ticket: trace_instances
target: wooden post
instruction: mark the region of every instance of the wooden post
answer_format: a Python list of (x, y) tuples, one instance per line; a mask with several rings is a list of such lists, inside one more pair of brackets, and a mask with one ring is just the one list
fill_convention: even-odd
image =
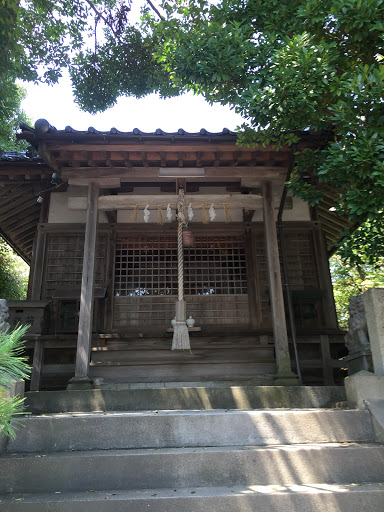
[(320, 335), (321, 352), (322, 356), (323, 372), (323, 384), (327, 386), (335, 385), (333, 373), (332, 360), (330, 350), (329, 339), (329, 335)]
[(324, 316), (326, 320), (326, 328), (337, 328), (338, 324), (334, 299), (333, 290), (330, 272), (325, 238), (319, 222), (313, 222), (313, 235), (314, 247), (316, 258), (316, 262), (319, 274), (320, 288), (325, 291), (326, 295), (322, 301)]
[[(33, 254), (34, 270), (32, 275), (31, 296), (31, 300), (40, 300), (41, 296), (42, 280), (44, 264), (45, 246), (46, 235), (42, 227), (43, 226), (38, 226), (34, 256)], [(32, 366), (30, 386), (30, 391), (38, 391), (40, 387), (41, 370), (44, 351), (43, 343), (40, 339), (36, 339), (34, 343), (33, 361)]]
[(246, 226), (245, 233), (245, 239), (246, 261), (247, 265), (248, 297), (248, 303), (250, 319), (250, 328), (256, 328), (260, 326), (260, 316), (257, 307), (256, 281), (255, 274), (255, 264), (253, 252), (253, 239), (252, 232), (249, 226)]
[(44, 265), (45, 247), (46, 234), (43, 226), (39, 225), (38, 228), (35, 249), (35, 254), (33, 255), (34, 265), (34, 271), (32, 276), (31, 295), (31, 300), (41, 300), (41, 295), (42, 281)]
[[(44, 262), (45, 258), (46, 234), (43, 223), (47, 222), (49, 210), (49, 198), (47, 197), (41, 206), (39, 223), (33, 247), (33, 252), (31, 266), (30, 278), (28, 298), (31, 300), (41, 300), (43, 277), (43, 270), (45, 266)], [(41, 372), (44, 355), (44, 345), (42, 340), (36, 339), (34, 343), (34, 347), (30, 386), (30, 391), (38, 391), (40, 388)]]
[(35, 237), (33, 243), (32, 258), (29, 277), (27, 299), (30, 300), (40, 300), (41, 298), (43, 273), (43, 269), (45, 268), (44, 261), (45, 255), (46, 233), (45, 234), (44, 224), (48, 222), (50, 195), (46, 195), (40, 209), (39, 223), (37, 227)]
[(83, 261), (81, 293), (77, 346), (75, 377), (70, 380), (67, 389), (77, 389), (92, 388), (92, 382), (89, 376), (90, 357), (92, 336), (94, 277), (97, 229), (98, 213), (98, 201), (99, 189), (98, 184), (94, 182), (90, 182), (88, 186), (88, 200)]
[(38, 339), (39, 340), (35, 340), (34, 345), (33, 359), (31, 375), (30, 386), (30, 391), (39, 391), (40, 386), (41, 370), (44, 354), (44, 348), (42, 340)]
[(292, 372), (291, 367), (288, 340), (281, 275), (278, 244), (276, 227), (275, 214), (273, 205), (272, 188), (271, 182), (265, 182), (263, 185), (263, 210), (265, 234), (267, 258), (269, 283), (269, 290), (272, 313), (272, 319), (275, 347), (277, 367), (277, 373), (275, 381), (275, 385), (294, 385), (298, 384), (297, 376)]

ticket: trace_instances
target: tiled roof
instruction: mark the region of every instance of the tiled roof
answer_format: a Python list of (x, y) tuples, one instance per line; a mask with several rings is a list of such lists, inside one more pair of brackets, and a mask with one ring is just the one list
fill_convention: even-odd
[(114, 127), (113, 127), (108, 131), (100, 131), (93, 127), (90, 127), (86, 130), (76, 130), (70, 126), (66, 126), (64, 130), (57, 130), (54, 126), (50, 125), (48, 121), (44, 119), (40, 119), (35, 122), (35, 126), (31, 127), (22, 122), (20, 125), (22, 132), (43, 133), (56, 133), (60, 134), (69, 133), (82, 134), (111, 135), (117, 135), (130, 136), (134, 135), (149, 136), (178, 136), (182, 135), (193, 136), (212, 136), (229, 135), (236, 136), (236, 132), (231, 131), (227, 128), (223, 128), (222, 132), (210, 132), (203, 128), (196, 132), (189, 132), (181, 128), (174, 132), (167, 132), (159, 128), (152, 132), (146, 132), (142, 131), (138, 128), (135, 128), (131, 131), (121, 131)]
[(210, 132), (203, 128), (198, 132), (188, 132), (181, 128), (174, 132), (166, 132), (161, 129), (157, 129), (153, 132), (144, 132), (137, 128), (134, 128), (132, 131), (128, 132), (119, 131), (117, 128), (113, 127), (108, 131), (106, 132), (96, 130), (94, 127), (90, 127), (85, 131), (79, 131), (74, 129), (70, 126), (66, 126), (64, 130), (59, 132), (86, 134), (110, 135), (116, 134), (129, 136), (133, 135), (152, 136), (174, 136), (178, 135), (199, 136), (205, 135), (210, 136), (231, 135), (236, 136), (236, 133), (225, 128), (220, 132)]
[(41, 159), (35, 150), (31, 146), (25, 151), (4, 151), (0, 149), (0, 161), (5, 162), (19, 162), (23, 161), (27, 162), (36, 161), (40, 161)]

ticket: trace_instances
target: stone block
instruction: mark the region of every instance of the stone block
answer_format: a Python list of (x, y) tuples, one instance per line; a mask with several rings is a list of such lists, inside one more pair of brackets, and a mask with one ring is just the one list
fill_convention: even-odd
[(367, 402), (367, 406), (371, 414), (372, 418), (372, 423), (375, 437), (375, 441), (379, 443), (384, 444), (384, 397), (383, 399), (371, 400)]
[(384, 399), (384, 376), (376, 375), (366, 371), (361, 371), (349, 377), (345, 380), (345, 384), (347, 399), (349, 407), (361, 409), (366, 407), (366, 402), (375, 399)]
[[(24, 398), (25, 384), (24, 380), (18, 380), (12, 379), (7, 385), (0, 387), (0, 399), (11, 399), (17, 395), (21, 398)], [(0, 433), (0, 455), (5, 449), (7, 444), (8, 438)]]
[(350, 376), (355, 374), (363, 370), (370, 372), (373, 372), (372, 354), (370, 350), (360, 351), (361, 352), (354, 353), (348, 356), (343, 359), (347, 364), (348, 368), (348, 375)]
[(25, 386), (25, 381), (23, 380), (19, 380), (13, 379), (7, 383), (3, 388), (0, 388), (0, 396), (6, 397), (8, 398), (12, 398), (18, 394), (20, 398), (24, 398)]
[(368, 330), (371, 348), (374, 371), (375, 375), (384, 376), (384, 288), (372, 288), (363, 294)]

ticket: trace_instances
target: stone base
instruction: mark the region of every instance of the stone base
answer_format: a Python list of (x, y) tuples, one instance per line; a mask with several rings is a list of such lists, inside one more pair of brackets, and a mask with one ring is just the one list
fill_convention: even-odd
[(25, 386), (25, 381), (20, 379), (20, 380), (11, 379), (9, 382), (0, 388), (0, 397), (9, 398), (9, 399), (14, 397), (18, 395), (20, 398), (24, 398)]
[(297, 375), (292, 372), (288, 371), (289, 372), (278, 372), (275, 376), (274, 381), (274, 385), (277, 386), (298, 386), (300, 385), (299, 380)]
[(355, 408), (362, 409), (366, 407), (366, 403), (365, 402), (377, 399), (384, 399), (384, 376), (378, 376), (372, 373), (365, 371), (361, 371), (345, 379), (345, 387), (349, 408)]
[(372, 419), (373, 428), (376, 442), (384, 445), (384, 399), (380, 399), (378, 400), (372, 400), (367, 402), (367, 407), (371, 413)]
[(353, 353), (343, 359), (347, 363), (348, 369), (348, 375), (350, 376), (355, 374), (361, 371), (373, 372), (372, 354), (370, 350), (367, 350)]
[[(17, 396), (20, 398), (24, 398), (25, 384), (25, 380), (18, 380), (12, 379), (5, 385), (0, 387), (0, 399), (11, 399)], [(6, 446), (8, 442), (8, 438), (0, 433), (0, 455), (4, 451)]]
[(71, 391), (72, 390), (81, 390), (94, 389), (94, 387), (93, 380), (88, 377), (78, 377), (74, 376), (76, 377), (71, 378), (68, 384), (66, 389)]

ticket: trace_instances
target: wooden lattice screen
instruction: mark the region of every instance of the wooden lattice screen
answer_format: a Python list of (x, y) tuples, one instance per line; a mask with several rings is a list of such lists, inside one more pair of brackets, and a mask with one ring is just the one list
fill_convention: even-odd
[[(68, 288), (69, 298), (73, 289), (73, 300), (80, 298), (80, 289), (82, 278), (82, 272), (84, 245), (84, 233), (49, 233), (47, 237), (45, 260), (45, 273), (43, 281), (42, 299), (52, 299), (55, 295), (56, 290), (63, 286)], [(104, 233), (99, 233), (97, 240), (96, 260), (95, 269), (95, 287), (106, 288), (106, 275), (108, 244), (108, 235)], [(50, 321), (51, 329), (56, 329), (57, 327), (59, 312), (59, 300), (54, 299), (49, 307), (50, 311)], [(73, 316), (72, 308), (77, 311), (78, 306), (74, 305), (71, 309), (71, 315)], [(73, 322), (74, 328), (75, 330), (78, 322)]]
[[(61, 233), (52, 233), (47, 236), (46, 260), (44, 281), (43, 298), (50, 299), (54, 294), (54, 292), (58, 285), (72, 285), (77, 286), (81, 285), (82, 277), (82, 270), (84, 246), (84, 233), (73, 233), (69, 234)], [(95, 269), (95, 286), (104, 287), (106, 279), (105, 275), (106, 273), (105, 269), (107, 258), (107, 238), (105, 234), (99, 234), (97, 240), (96, 262)]]
[[(136, 296), (177, 295), (177, 242), (176, 237), (167, 236), (157, 237), (137, 236), (128, 238), (118, 238), (116, 248), (115, 275), (115, 296)], [(244, 237), (240, 236), (201, 236), (196, 239), (194, 248), (184, 248), (184, 291), (186, 295), (247, 294), (246, 258), (245, 254)]]

